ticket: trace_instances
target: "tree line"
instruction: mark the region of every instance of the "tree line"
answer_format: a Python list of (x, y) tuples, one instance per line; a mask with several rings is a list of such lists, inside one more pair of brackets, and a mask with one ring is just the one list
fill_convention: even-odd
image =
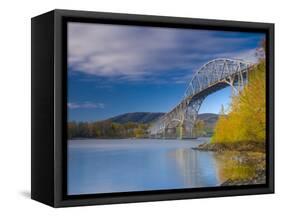
[(79, 138), (134, 138), (144, 138), (148, 137), (147, 132), (149, 125), (145, 124), (130, 122), (122, 124), (109, 121), (91, 122), (74, 122), (74, 121), (68, 123), (68, 139)]

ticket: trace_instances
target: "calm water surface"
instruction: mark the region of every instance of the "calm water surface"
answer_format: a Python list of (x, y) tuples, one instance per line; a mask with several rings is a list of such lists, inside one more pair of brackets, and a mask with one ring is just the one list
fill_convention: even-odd
[(68, 195), (101, 193), (116, 192), (141, 191), (149, 190), (172, 189), (202, 187), (216, 186), (220, 184), (215, 158), (212, 152), (203, 152), (190, 149), (203, 143), (207, 138), (202, 139), (180, 140), (135, 139), (111, 139), (101, 140), (97, 139), (73, 140), (68, 141)]

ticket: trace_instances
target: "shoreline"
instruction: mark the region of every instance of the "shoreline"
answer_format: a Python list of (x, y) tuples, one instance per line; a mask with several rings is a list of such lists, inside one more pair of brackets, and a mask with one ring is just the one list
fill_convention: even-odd
[(260, 144), (252, 142), (253, 143), (242, 144), (242, 143), (224, 144), (223, 144), (203, 143), (193, 148), (194, 150), (205, 151), (222, 152), (229, 151), (248, 152), (254, 152), (265, 153), (265, 151), (264, 146), (263, 146)]
[(264, 157), (265, 153), (263, 149), (257, 148), (253, 148), (253, 145), (248, 146), (244, 147), (242, 145), (240, 147), (236, 145), (232, 148), (226, 145), (222, 145), (207, 143), (203, 143), (196, 147), (191, 148), (194, 150), (201, 151), (209, 151), (213, 152), (218, 156), (222, 156), (230, 153), (234, 153), (234, 161), (237, 161), (237, 168), (242, 167), (248, 164), (253, 166), (253, 174), (246, 178), (229, 178), (224, 181), (220, 186), (230, 186), (249, 185), (266, 184), (266, 178), (265, 159)]
[(113, 138), (107, 138), (103, 137), (105, 138), (99, 137), (101, 138), (91, 137), (77, 137), (73, 138), (69, 138), (66, 140), (95, 140), (93, 139), (100, 140), (124, 140), (129, 139), (136, 140), (140, 139), (155, 140), (183, 140), (181, 141), (189, 140), (206, 139), (210, 139), (210, 137), (205, 137), (189, 138), (185, 138), (181, 139), (175, 138), (158, 138), (142, 137), (139, 138), (135, 137), (131, 137), (123, 138), (119, 137)]

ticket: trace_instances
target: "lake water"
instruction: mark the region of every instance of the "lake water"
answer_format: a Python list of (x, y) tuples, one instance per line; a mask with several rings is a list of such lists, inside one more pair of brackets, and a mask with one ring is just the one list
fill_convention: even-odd
[(199, 145), (205, 142), (206, 138), (201, 139), (181, 140), (134, 139), (108, 139), (104, 140), (98, 139), (72, 140), (68, 141), (68, 195), (87, 194), (117, 192), (144, 191), (149, 190), (174, 189), (216, 186), (220, 185), (216, 163), (213, 153), (193, 150), (191, 148)]

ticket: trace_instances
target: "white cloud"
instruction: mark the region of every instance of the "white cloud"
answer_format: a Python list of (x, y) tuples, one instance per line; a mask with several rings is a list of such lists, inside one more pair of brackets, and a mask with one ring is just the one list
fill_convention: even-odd
[(235, 56), (233, 57), (239, 59), (250, 62), (251, 63), (257, 63), (258, 61), (258, 57), (256, 53), (257, 52), (256, 49), (250, 49), (252, 50), (248, 50), (243, 52), (238, 53), (237, 56)]
[(100, 109), (104, 108), (104, 104), (102, 103), (95, 103), (87, 101), (87, 102), (80, 103), (70, 102), (67, 104), (69, 109), (77, 109), (81, 108), (88, 109), (95, 109), (100, 108)]
[(244, 50), (237, 52), (236, 46), (247, 43), (248, 38), (230, 37), (222, 37), (215, 34), (215, 32), (200, 30), (190, 30), (148, 27), (144, 27), (100, 24), (74, 23), (68, 23), (68, 65), (70, 69), (90, 75), (95, 75), (108, 78), (138, 81), (144, 78), (160, 77), (170, 70), (186, 70), (189, 74), (191, 70), (195, 71), (199, 67), (206, 61), (213, 59), (214, 57), (227, 54), (231, 57), (245, 58), (247, 54), (251, 56), (252, 49)]
[(177, 36), (174, 32), (166, 29), (155, 29), (150, 28), (144, 31), (139, 27), (117, 26), (97, 24), (91, 24), (71, 23), (69, 26), (69, 47), (68, 60), (69, 66), (76, 70), (91, 74), (102, 76), (116, 76), (139, 77), (148, 73), (152, 70), (157, 70), (165, 69), (167, 60), (166, 55), (170, 56), (170, 52), (179, 48), (179, 44), (175, 43)]
[(259, 58), (257, 55), (257, 50), (255, 49), (248, 49), (250, 50), (242, 51), (241, 53), (241, 51), (229, 53), (222, 53), (217, 56), (218, 57), (222, 57), (229, 58), (238, 59), (251, 63), (257, 63)]

